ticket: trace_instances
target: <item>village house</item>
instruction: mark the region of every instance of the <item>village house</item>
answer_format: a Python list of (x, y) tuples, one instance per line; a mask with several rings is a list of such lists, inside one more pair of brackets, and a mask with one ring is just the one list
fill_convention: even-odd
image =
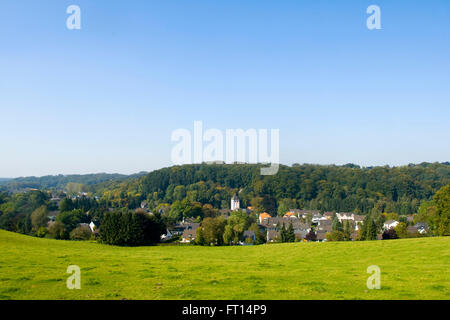
[(273, 217), (269, 214), (265, 212), (263, 214), (262, 212), (259, 216), (259, 224), (263, 225), (265, 220), (268, 219), (272, 218)]
[(418, 223), (414, 226), (418, 231), (419, 234), (426, 234), (429, 230), (428, 224), (424, 222), (420, 222)]
[(301, 220), (287, 217), (288, 218), (280, 217), (270, 217), (272, 218), (267, 218), (263, 220), (262, 226), (264, 226), (268, 228), (282, 228), (284, 224), (287, 229), (291, 223), (295, 232), (296, 229), (297, 230), (301, 230), (309, 232), (311, 228), (311, 226), (310, 225), (306, 223), (302, 223)]
[(307, 234), (311, 231), (311, 225), (307, 223), (303, 223), (299, 218), (293, 217), (289, 215), (284, 217), (276, 217), (264, 218), (259, 226), (266, 229), (267, 238), (267, 242), (275, 242), (280, 240), (280, 232), (284, 225), (287, 230), (292, 223), (295, 238), (300, 240), (305, 238)]
[(282, 217), (285, 218), (289, 218), (298, 219), (298, 217), (296, 213), (292, 212), (288, 212)]
[(314, 215), (318, 215), (321, 213), (317, 210), (299, 210), (300, 214), (299, 212), (299, 218), (301, 218), (306, 219), (309, 214), (312, 217), (316, 216)]
[(162, 242), (168, 241), (172, 239), (173, 235), (170, 231), (170, 230), (167, 229), (165, 234), (162, 234), (160, 238)]
[(293, 209), (289, 209), (288, 213), (291, 215), (292, 214), (293, 214), (299, 218), (307, 219), (305, 218), (309, 215), (314, 216), (315, 214), (319, 214), (319, 211), (317, 210), (309, 210)]
[(313, 215), (312, 219), (312, 223), (316, 224), (320, 222), (318, 221), (324, 220), (328, 220), (328, 219), (319, 213), (317, 213)]
[(98, 231), (99, 225), (99, 223), (97, 221), (93, 222), (95, 221), (91, 221), (89, 224), (89, 227), (92, 233), (94, 233), (97, 229)]
[(343, 221), (348, 220), (354, 221), (354, 214), (352, 213), (336, 213), (336, 215), (340, 222), (343, 223)]
[(241, 245), (253, 245), (256, 240), (256, 235), (254, 231), (252, 230), (247, 230), (243, 233), (241, 241), (238, 243)]
[(185, 222), (180, 225), (185, 228), (183, 229), (185, 230), (196, 229), (200, 227), (200, 223), (194, 222)]
[(186, 226), (182, 224), (177, 224), (173, 226), (169, 228), (168, 227), (168, 232), (169, 230), (173, 238), (173, 236), (177, 236), (182, 235), (183, 232), (186, 228)]
[(351, 222), (355, 229), (355, 231), (358, 231), (361, 225), (363, 224), (364, 220), (364, 216), (355, 214), (353, 213), (336, 213), (336, 217), (337, 217), (340, 223), (345, 223), (343, 222), (347, 221)]
[[(193, 234), (195, 240), (196, 230), (199, 228), (200, 224), (193, 219), (183, 219), (182, 223), (177, 224), (172, 227), (168, 228), (166, 234), (160, 239), (164, 238), (165, 242), (172, 238), (181, 235), (182, 240), (181, 241), (181, 242), (186, 243), (190, 242)], [(193, 233), (188, 231), (190, 230), (195, 230)]]
[(384, 230), (388, 230), (392, 228), (395, 228), (399, 223), (398, 221), (392, 220), (388, 220), (384, 222), (383, 226)]
[(426, 223), (417, 223), (416, 225), (407, 227), (407, 232), (409, 236), (413, 237), (417, 237), (417, 236), (426, 234), (429, 231), (428, 226)]
[(288, 213), (289, 212), (292, 213), (298, 217), (301, 218), (301, 214), (302, 210), (296, 209), (289, 209)]
[(260, 224), (268, 228), (274, 228), (278, 225), (280, 225), (281, 227), (282, 224), (287, 222), (291, 220), (288, 219), (290, 218), (284, 219), (281, 217), (268, 217), (264, 216), (264, 220), (263, 218)]
[(311, 231), (311, 226), (310, 224), (298, 222), (293, 224), (294, 233), (302, 234), (306, 234), (305, 235)]
[(198, 227), (194, 229), (192, 228), (186, 229), (184, 230), (181, 238), (182, 238), (180, 242), (183, 243), (190, 243), (195, 241), (196, 237), (196, 232), (198, 228)]
[(332, 232), (332, 221), (330, 220), (322, 220), (320, 221), (319, 222), (317, 228), (318, 231)]
[(270, 228), (272, 229), (267, 229), (267, 242), (270, 243), (277, 242), (281, 240), (281, 235), (280, 231), (279, 231), (274, 228)]

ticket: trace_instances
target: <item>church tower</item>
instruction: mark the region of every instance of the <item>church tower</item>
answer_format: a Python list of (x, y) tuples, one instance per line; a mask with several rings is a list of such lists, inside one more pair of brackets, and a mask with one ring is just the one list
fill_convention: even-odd
[(240, 208), (240, 201), (238, 197), (236, 196), (238, 195), (234, 195), (231, 199), (231, 206), (230, 206), (232, 211), (239, 210)]

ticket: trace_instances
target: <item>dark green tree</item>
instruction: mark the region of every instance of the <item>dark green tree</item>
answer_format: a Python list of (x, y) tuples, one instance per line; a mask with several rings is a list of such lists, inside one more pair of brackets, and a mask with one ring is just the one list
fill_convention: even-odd
[(343, 226), (341, 222), (339, 220), (336, 215), (333, 217), (332, 224), (332, 230), (335, 231), (341, 231), (342, 233), (343, 229)]
[(288, 242), (288, 236), (287, 231), (285, 227), (285, 226), (284, 222), (280, 231), (280, 234), (281, 242), (286, 243), (284, 242)]
[(286, 233), (287, 233), (286, 235), (287, 241), (285, 242), (295, 242), (295, 235), (293, 226), (292, 221), (289, 225), (289, 226)]

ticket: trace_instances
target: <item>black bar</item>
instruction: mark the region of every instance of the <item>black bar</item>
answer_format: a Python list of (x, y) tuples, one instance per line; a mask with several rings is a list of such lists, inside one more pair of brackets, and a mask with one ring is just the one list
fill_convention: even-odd
[(435, 314), (446, 314), (450, 306), (450, 300), (438, 301), (355, 301), (281, 301), (277, 300), (263, 301), (248, 300), (244, 301), (215, 301), (211, 300), (191, 301), (169, 301), (165, 300), (159, 301), (36, 301), (0, 301), (0, 309), (3, 314), (27, 315), (31, 316), (42, 315), (50, 317), (57, 316), (59, 320), (67, 315), (71, 317), (85, 317), (103, 319), (106, 314), (123, 317), (130, 320), (139, 314), (139, 318), (151, 319), (162, 316), (166, 319), (304, 319), (311, 316), (318, 320), (331, 317), (347, 315), (351, 318), (359, 314), (358, 318), (365, 319), (378, 313), (379, 317), (399, 315), (403, 317), (410, 315), (415, 315), (420, 310), (425, 311), (428, 316)]

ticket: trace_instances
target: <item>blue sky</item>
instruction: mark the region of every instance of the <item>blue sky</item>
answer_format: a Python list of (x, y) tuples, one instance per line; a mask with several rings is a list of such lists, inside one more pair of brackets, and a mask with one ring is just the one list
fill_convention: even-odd
[[(261, 128), (280, 129), (280, 159), (283, 164), (302, 163), (379, 165), (450, 161), (450, 2), (446, 0), (414, 1), (333, 1), (177, 0), (152, 1), (48, 0), (44, 1), (2, 0), (0, 11), (0, 177), (102, 172), (134, 173), (143, 170), (147, 171), (171, 165), (171, 133), (178, 128), (193, 129), (193, 122), (200, 119), (206, 129)], [(82, 30), (68, 30), (66, 8), (73, 3), (81, 7)], [(374, 3), (381, 8), (381, 30), (368, 30), (366, 8)]]

